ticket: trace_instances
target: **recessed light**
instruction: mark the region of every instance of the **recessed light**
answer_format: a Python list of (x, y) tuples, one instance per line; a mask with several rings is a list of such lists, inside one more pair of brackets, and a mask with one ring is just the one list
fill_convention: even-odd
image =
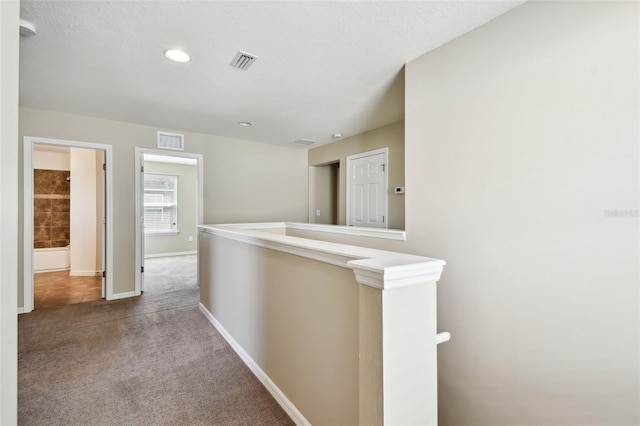
[(344, 136), (340, 133), (334, 133), (332, 136), (333, 139), (338, 139), (343, 137)]
[(185, 63), (191, 61), (191, 57), (186, 53), (180, 50), (176, 49), (170, 49), (165, 51), (164, 50), (164, 55), (169, 59), (176, 62)]
[(252, 126), (252, 123), (244, 121), (241, 121), (237, 122), (238, 125), (244, 127), (248, 127)]

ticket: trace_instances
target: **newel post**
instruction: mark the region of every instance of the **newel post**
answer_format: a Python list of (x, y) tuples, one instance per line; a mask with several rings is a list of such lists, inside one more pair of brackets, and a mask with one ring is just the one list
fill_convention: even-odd
[(436, 283), (439, 279), (445, 264), (443, 260), (421, 258), (417, 263), (408, 263), (405, 255), (402, 259), (369, 259), (350, 261), (349, 265), (354, 271), (357, 281), (360, 285), (359, 308), (359, 425), (437, 425), (437, 376)]

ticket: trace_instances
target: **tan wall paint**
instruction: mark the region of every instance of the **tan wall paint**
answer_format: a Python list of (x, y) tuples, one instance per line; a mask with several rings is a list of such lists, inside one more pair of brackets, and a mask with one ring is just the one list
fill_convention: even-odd
[(359, 287), (351, 270), (300, 257), (214, 236), (201, 232), (199, 238), (199, 255), (208, 262), (199, 262), (199, 275), (201, 284), (201, 302), (214, 316), (289, 399), (311, 424), (324, 425), (344, 424), (353, 425), (358, 424), (358, 359), (359, 337), (358, 321)]
[(98, 218), (96, 214), (97, 210), (97, 186), (96, 155), (94, 150), (88, 149), (70, 148), (70, 170), (72, 170), (70, 186), (70, 250), (71, 276), (95, 276), (97, 269), (96, 261), (97, 235), (96, 236)]
[[(178, 229), (179, 233), (176, 235), (156, 235), (146, 236), (144, 250), (146, 255), (169, 253), (174, 253), (196, 251), (197, 247), (197, 231), (196, 227), (197, 217), (197, 165), (191, 165), (164, 163), (145, 161), (144, 163), (145, 173), (162, 173), (178, 175)], [(190, 235), (193, 240), (189, 241)]]
[(448, 262), (438, 288), (439, 329), (452, 331), (452, 340), (438, 349), (440, 425), (639, 425), (639, 346), (638, 265), (639, 259), (638, 216), (610, 217), (604, 211), (618, 209), (637, 213), (639, 206), (639, 91), (640, 87), (639, 4), (635, 2), (529, 2), (406, 65), (406, 117), (407, 244), (413, 253), (443, 258)]
[[(305, 221), (307, 217), (307, 153), (303, 150), (266, 145), (202, 134), (185, 132), (185, 152), (203, 154), (204, 184), (204, 223), (215, 223), (278, 221)], [(155, 148), (157, 128), (103, 119), (49, 111), (20, 108), (20, 147), (24, 136), (28, 136), (113, 144), (114, 198), (114, 293), (126, 293), (134, 290), (135, 259), (134, 234), (135, 223), (134, 196), (134, 147)], [(20, 278), (18, 306), (22, 306), (22, 282)], [(22, 243), (20, 239), (18, 252), (22, 254)], [(20, 255), (18, 267), (22, 268), (22, 260)], [(22, 230), (22, 218), (18, 229)], [(20, 217), (24, 214), (20, 206)]]
[(338, 225), (346, 225), (346, 157), (352, 155), (385, 147), (389, 147), (389, 190), (388, 194), (389, 228), (396, 229), (405, 229), (405, 205), (404, 195), (395, 195), (392, 189), (396, 186), (405, 186), (404, 145), (404, 120), (399, 122), (351, 137), (326, 145), (309, 150), (309, 166), (315, 166), (338, 161), (340, 162), (340, 192), (338, 201), (339, 207)]
[(104, 151), (100, 150), (95, 150), (96, 190), (96, 224), (95, 222), (96, 230), (96, 266), (98, 271), (104, 271), (104, 266), (102, 265), (103, 237), (103, 232), (104, 228), (102, 220), (103, 218), (103, 206), (105, 197), (102, 180), (106, 177), (102, 167), (104, 163)]
[(18, 103), (19, 68), (19, 38), (18, 31), (20, 2), (16, 1), (0, 1), (0, 187), (2, 195), (0, 208), (0, 366), (0, 425), (17, 425), (17, 288), (15, 284), (18, 278), (17, 260), (18, 226), (18, 187), (16, 183), (18, 179)]
[[(339, 168), (337, 163), (321, 166), (313, 166), (309, 167), (310, 178), (309, 196), (311, 200), (309, 220), (310, 223), (327, 224), (337, 224), (338, 200), (338, 192)], [(320, 216), (315, 215), (318, 209), (320, 212)], [(313, 185), (310, 183), (313, 179)]]

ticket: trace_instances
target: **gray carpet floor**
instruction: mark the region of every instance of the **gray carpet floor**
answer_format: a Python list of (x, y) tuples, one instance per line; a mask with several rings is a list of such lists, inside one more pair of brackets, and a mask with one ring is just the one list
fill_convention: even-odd
[(215, 329), (198, 310), (199, 290), (196, 284), (195, 255), (172, 258), (146, 259), (145, 264), (145, 292), (141, 297), (107, 302), (102, 300), (59, 307), (41, 309), (19, 316), (18, 420), (20, 425), (289, 425), (293, 423), (286, 414)]

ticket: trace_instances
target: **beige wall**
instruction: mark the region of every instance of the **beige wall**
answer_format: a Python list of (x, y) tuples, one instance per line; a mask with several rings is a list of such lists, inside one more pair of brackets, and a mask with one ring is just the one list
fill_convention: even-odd
[(98, 270), (97, 259), (97, 224), (99, 220), (97, 213), (97, 173), (96, 154), (94, 150), (90, 149), (70, 148), (70, 162), (71, 178), (70, 187), (71, 191), (70, 204), (70, 246), (71, 276), (94, 276)]
[(18, 131), (19, 37), (18, 33), (19, 17), (19, 1), (0, 1), (0, 187), (2, 195), (0, 208), (0, 366), (0, 425), (17, 425), (17, 289), (16, 285), (18, 274), (17, 266), (18, 188), (16, 184), (18, 177)]
[[(196, 251), (197, 247), (197, 231), (196, 227), (197, 217), (197, 165), (191, 165), (164, 163), (144, 161), (145, 173), (158, 173), (173, 174), (178, 176), (178, 235), (150, 235), (145, 237), (144, 255), (166, 254)], [(193, 241), (188, 241), (191, 236)]]
[(346, 157), (352, 155), (385, 147), (389, 148), (388, 182), (389, 186), (388, 196), (389, 228), (396, 229), (405, 229), (405, 206), (404, 195), (394, 194), (393, 188), (397, 186), (405, 186), (404, 145), (404, 120), (396, 123), (309, 150), (309, 166), (314, 166), (340, 161), (340, 192), (338, 200), (339, 208), (338, 224), (346, 225)]
[[(310, 199), (309, 220), (310, 223), (326, 224), (337, 224), (338, 218), (339, 171), (340, 170), (338, 162), (322, 166), (309, 166), (309, 195)], [(319, 209), (320, 215), (316, 215)]]
[[(439, 383), (440, 425), (639, 425), (639, 311), (638, 300), (639, 116), (639, 6), (637, 2), (584, 2), (529, 2), (406, 65), (406, 117), (407, 240), (412, 252), (446, 259), (447, 265), (438, 288), (439, 329), (451, 331), (453, 339), (439, 348)], [(627, 216), (607, 216), (608, 209), (628, 212)]]
[[(305, 221), (307, 217), (307, 153), (303, 150), (266, 145), (202, 134), (185, 132), (185, 152), (203, 154), (204, 184), (204, 222), (211, 223), (280, 221)], [(134, 290), (135, 260), (134, 233), (135, 224), (134, 195), (134, 147), (154, 148), (156, 144), (156, 128), (129, 123), (49, 111), (20, 108), (20, 147), (24, 136), (28, 136), (113, 144), (114, 198), (114, 293), (126, 293)], [(22, 282), (20, 278), (18, 306), (22, 306)], [(22, 240), (17, 251), (22, 254)], [(20, 256), (18, 267), (22, 268), (22, 260)]]
[(214, 236), (201, 232), (199, 238), (199, 255), (207, 262), (199, 262), (199, 274), (201, 285), (201, 302), (295, 406), (312, 425), (358, 425), (359, 286), (352, 270), (301, 257)]
[(103, 238), (104, 225), (103, 224), (103, 207), (105, 195), (103, 188), (103, 181), (105, 173), (102, 167), (104, 163), (104, 151), (100, 150), (95, 150), (96, 201), (96, 221), (95, 225), (96, 231), (96, 246), (95, 250), (96, 254), (96, 267), (98, 271), (104, 271), (104, 268), (102, 264)]

